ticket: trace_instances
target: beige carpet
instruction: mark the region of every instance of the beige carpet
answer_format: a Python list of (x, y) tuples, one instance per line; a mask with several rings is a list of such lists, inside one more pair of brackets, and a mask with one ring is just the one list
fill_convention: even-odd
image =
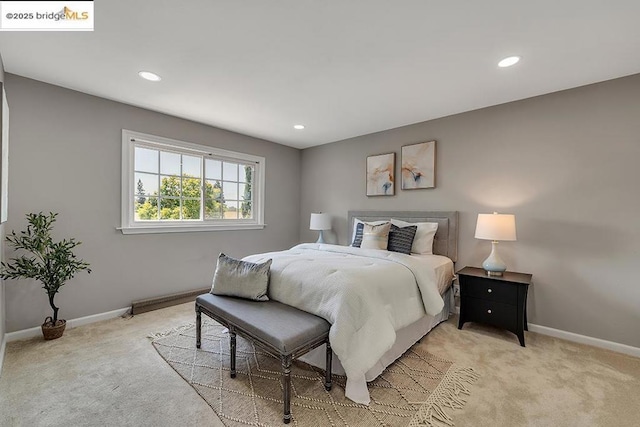
[[(477, 379), (477, 374), (470, 368), (456, 367), (453, 362), (434, 356), (416, 344), (377, 379), (369, 384), (372, 403), (368, 406), (356, 404), (344, 396), (345, 377), (334, 375), (332, 391), (327, 392), (324, 387), (324, 372), (301, 362), (294, 362), (292, 373), (292, 397), (291, 408), (294, 426), (426, 426), (453, 425), (452, 417), (447, 413), (455, 409), (461, 409), (469, 392), (468, 386)], [(238, 337), (237, 358), (237, 377), (233, 380), (229, 375), (229, 336), (222, 326), (208, 319), (203, 319), (201, 349), (195, 349), (195, 327), (191, 324), (157, 336), (152, 343), (159, 353), (202, 397), (228, 426), (252, 425), (257, 426), (282, 426), (282, 390), (280, 361), (264, 352), (242, 337)]]
[[(69, 329), (60, 340), (45, 342), (41, 338), (8, 343), (0, 381), (0, 427), (66, 427), (77, 426), (116, 427), (177, 426), (222, 427), (222, 423), (211, 408), (162, 358), (149, 342), (148, 334), (195, 321), (193, 302), (124, 319), (120, 318)], [(455, 316), (424, 337), (420, 345), (425, 351), (464, 366), (473, 367), (482, 377), (472, 387), (464, 408), (450, 412), (456, 427), (543, 427), (638, 426), (640, 418), (640, 359), (529, 332), (525, 332), (527, 348), (522, 348), (513, 334), (495, 328), (469, 323), (460, 331)]]

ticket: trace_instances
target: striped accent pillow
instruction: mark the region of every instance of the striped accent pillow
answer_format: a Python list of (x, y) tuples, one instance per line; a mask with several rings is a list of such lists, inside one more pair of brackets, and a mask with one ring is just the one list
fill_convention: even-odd
[(414, 240), (411, 252), (415, 254), (432, 254), (435, 235), (437, 233), (438, 223), (424, 222), (411, 223), (396, 219), (391, 219), (392, 224), (402, 228), (408, 226), (416, 225), (418, 228)]
[(361, 247), (361, 245), (363, 237), (364, 224), (363, 222), (359, 222), (356, 227), (356, 230), (354, 238), (351, 246), (354, 247)]
[(417, 226), (413, 226), (399, 227), (392, 224), (389, 235), (388, 244), (388, 250), (405, 254), (411, 254), (412, 245), (417, 231)]

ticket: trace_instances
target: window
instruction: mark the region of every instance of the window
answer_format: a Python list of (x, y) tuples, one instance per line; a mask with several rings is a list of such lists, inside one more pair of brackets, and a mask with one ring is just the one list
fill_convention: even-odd
[(125, 234), (246, 229), (264, 228), (264, 175), (265, 159), (260, 157), (123, 130), (122, 224), (121, 231)]

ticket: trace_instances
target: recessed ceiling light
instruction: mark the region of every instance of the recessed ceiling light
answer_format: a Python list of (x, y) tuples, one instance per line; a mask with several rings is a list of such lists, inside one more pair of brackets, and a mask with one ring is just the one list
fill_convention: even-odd
[(509, 67), (514, 65), (520, 61), (520, 57), (518, 56), (513, 56), (502, 59), (498, 64), (498, 66), (503, 68), (505, 67)]
[(154, 81), (154, 82), (162, 80), (160, 76), (152, 72), (146, 71), (141, 71), (138, 73), (140, 77), (150, 81)]
[(293, 125), (294, 129), (299, 130), (305, 129), (305, 126), (303, 125), (297, 124), (299, 125), (294, 125), (294, 127)]

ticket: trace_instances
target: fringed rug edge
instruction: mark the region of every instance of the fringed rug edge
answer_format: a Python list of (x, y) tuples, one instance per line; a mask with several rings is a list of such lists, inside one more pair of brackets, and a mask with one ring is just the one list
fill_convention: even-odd
[(159, 339), (170, 335), (175, 333), (179, 334), (195, 327), (195, 322), (189, 322), (191, 323), (184, 324), (180, 326), (172, 328), (172, 329), (161, 332), (149, 333), (146, 337), (153, 342)]
[(460, 394), (470, 395), (470, 391), (468, 387), (478, 380), (480, 376), (475, 370), (469, 367), (461, 367), (454, 364), (449, 369), (440, 383), (418, 410), (409, 424), (409, 427), (415, 427), (426, 426), (430, 427), (449, 426), (454, 426), (453, 420), (445, 408), (456, 409), (462, 409), (467, 402)]

